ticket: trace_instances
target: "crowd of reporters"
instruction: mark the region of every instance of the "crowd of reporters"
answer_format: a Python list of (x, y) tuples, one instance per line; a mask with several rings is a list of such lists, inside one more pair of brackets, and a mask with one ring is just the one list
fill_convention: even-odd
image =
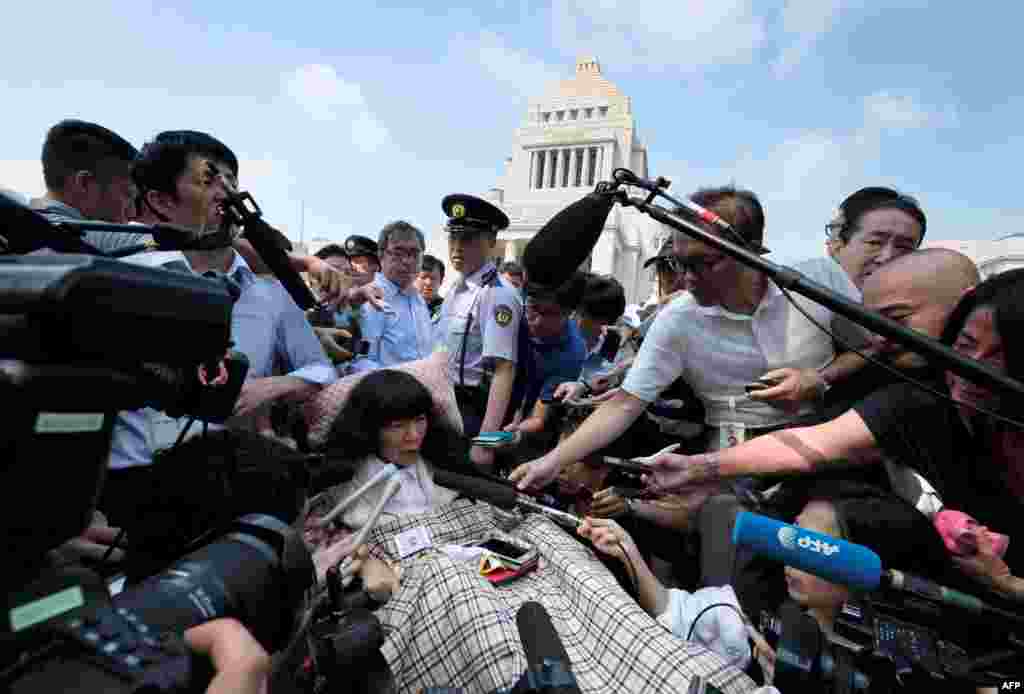
[[(109, 471), (93, 524), (60, 552), (130, 562), (137, 578), (157, 568), (180, 547), (171, 535), (217, 520), (206, 512), (225, 488), (214, 473), (197, 465), (216, 445), (258, 457), (231, 510), (274, 513), (288, 504), (273, 495), (290, 468), (280, 462), (305, 446), (296, 407), (342, 377), (427, 359), (441, 344), (448, 350), (450, 381), (474, 392), (459, 400), (468, 436), (499, 429), (516, 434), (517, 445), (495, 451), (474, 446), (465, 467), (488, 474), (505, 473), (525, 491), (558, 486), (577, 495), (575, 511), (587, 517), (577, 533), (628, 570), (626, 583), (646, 611), (672, 628), (698, 590), (730, 586), (738, 605), (752, 618), (788, 598), (800, 603), (828, 634), (848, 594), (841, 588), (799, 571), (769, 565), (733, 546), (730, 533), (739, 511), (753, 510), (873, 548), (887, 563), (1011, 603), (1024, 601), (1024, 554), (1011, 536), (1024, 498), (1024, 447), (1015, 402), (936, 368), (898, 344), (879, 338), (813, 302), (786, 294), (756, 269), (676, 231), (649, 261), (656, 291), (644, 305), (627, 305), (624, 289), (615, 278), (579, 272), (559, 288), (531, 292), (528, 274), (514, 262), (494, 264), (497, 235), (509, 220), (469, 195), (449, 202), (450, 264), (427, 254), (423, 231), (404, 220), (323, 248), (312, 256), (289, 252), (289, 260), (330, 308), (327, 316), (304, 315), (245, 238), (223, 222), (225, 197), (245, 177), (232, 150), (211, 135), (187, 130), (162, 132), (139, 149), (98, 124), (64, 120), (49, 131), (41, 153), (47, 193), (29, 204), (47, 218), (162, 224), (227, 235), (218, 248), (170, 252), (146, 249), (147, 235), (91, 231), (84, 238), (97, 249), (135, 264), (228, 279), (238, 293), (232, 317), (232, 341), (249, 360), (249, 373), (230, 421), (209, 427), (149, 409), (122, 413), (115, 425)], [(827, 225), (826, 253), (810, 247), (797, 269), (828, 288), (1020, 381), (1024, 377), (1017, 340), (1024, 329), (1024, 271), (1011, 271), (983, 280), (971, 260), (951, 250), (921, 249), (928, 222), (917, 201), (893, 189), (874, 187), (852, 193)], [(186, 636), (194, 649), (210, 654), (221, 674), (209, 690), (256, 691), (264, 684), (270, 659), (235, 622), (194, 628)], [(690, 197), (728, 221), (751, 247), (767, 253), (766, 213), (754, 192), (726, 187), (698, 190)], [(635, 458), (659, 452), (645, 477), (645, 494), (626, 494), (612, 484), (603, 457)], [(449, 298), (441, 297), (447, 271), (456, 275)], [(467, 357), (482, 375), (467, 386)], [(259, 436), (274, 442), (254, 453)], [(473, 301), (459, 309), (466, 286)]]

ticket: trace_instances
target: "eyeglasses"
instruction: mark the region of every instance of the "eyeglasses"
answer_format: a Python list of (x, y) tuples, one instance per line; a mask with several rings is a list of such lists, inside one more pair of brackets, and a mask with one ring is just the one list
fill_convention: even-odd
[(414, 262), (418, 260), (422, 252), (419, 250), (386, 248), (384, 252), (394, 258), (408, 262)]
[(722, 255), (716, 257), (688, 258), (674, 256), (666, 256), (666, 262), (673, 271), (680, 274), (684, 274), (688, 270), (696, 276), (700, 277), (712, 270), (724, 260), (728, 256)]

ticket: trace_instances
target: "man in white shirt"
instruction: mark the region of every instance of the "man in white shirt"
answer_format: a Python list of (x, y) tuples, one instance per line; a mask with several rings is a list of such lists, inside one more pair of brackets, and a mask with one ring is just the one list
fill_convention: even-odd
[[(793, 421), (811, 410), (833, 381), (841, 379), (863, 366), (862, 360), (854, 354), (834, 355), (832, 338), (812, 325), (786, 299), (766, 276), (702, 242), (676, 232), (674, 239), (674, 261), (682, 273), (688, 291), (659, 313), (620, 391), (603, 404), (573, 435), (543, 457), (515, 468), (511, 476), (522, 489), (540, 487), (552, 481), (563, 467), (604, 448), (621, 436), (665, 388), (681, 377), (688, 381), (705, 404), (707, 424), (711, 427), (710, 448), (724, 448)], [(768, 252), (762, 245), (764, 213), (755, 194), (729, 187), (697, 191), (692, 200), (724, 217), (755, 251)], [(797, 266), (812, 278), (859, 302), (861, 296), (840, 267), (828, 258)], [(832, 323), (832, 312), (797, 297), (799, 305), (825, 327)], [(759, 380), (770, 384), (748, 394), (745, 386)], [(638, 456), (655, 451), (637, 451)]]

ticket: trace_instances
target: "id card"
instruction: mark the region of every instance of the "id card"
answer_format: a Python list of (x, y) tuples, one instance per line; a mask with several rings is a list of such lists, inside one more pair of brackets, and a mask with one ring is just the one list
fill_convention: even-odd
[(719, 450), (721, 450), (741, 445), (745, 440), (745, 424), (736, 422), (724, 422), (719, 425)]
[(403, 532), (395, 536), (395, 542), (397, 551), (399, 555), (403, 559), (433, 545), (429, 530), (424, 526), (418, 526), (409, 530)]

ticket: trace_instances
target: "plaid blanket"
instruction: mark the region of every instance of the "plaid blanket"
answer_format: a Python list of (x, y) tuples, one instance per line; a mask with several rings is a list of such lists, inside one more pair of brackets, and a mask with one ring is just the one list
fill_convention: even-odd
[[(756, 688), (750, 679), (703, 647), (678, 639), (653, 620), (623, 591), (609, 571), (598, 561), (592, 550), (543, 517), (508, 515), (487, 505), (458, 500), (434, 512), (391, 518), (377, 526), (370, 538), (373, 554), (398, 560), (394, 535), (421, 525), (430, 531), (434, 546), (402, 560), (401, 588), (377, 613), (388, 634), (382, 651), (390, 666), (399, 692), (418, 692), (426, 686), (458, 686), (468, 694), (487, 694), (512, 687), (528, 666), (514, 618), (520, 606), (529, 601), (539, 601), (547, 610), (568, 654), (582, 693), (632, 692), (685, 692), (693, 675), (702, 675), (726, 694), (739, 694)], [(464, 544), (493, 536), (536, 547), (541, 557), (537, 571), (497, 588), (479, 575), (475, 563), (453, 560), (436, 548), (446, 544)]]

